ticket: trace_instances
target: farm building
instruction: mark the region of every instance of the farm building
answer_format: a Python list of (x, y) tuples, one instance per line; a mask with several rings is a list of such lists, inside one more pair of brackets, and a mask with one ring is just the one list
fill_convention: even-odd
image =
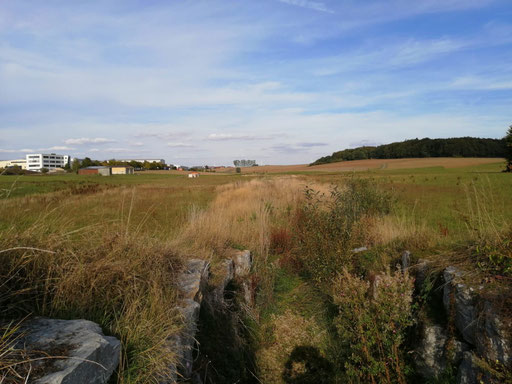
[(200, 174), (197, 172), (192, 172), (188, 174), (188, 178), (195, 178), (199, 177)]
[(130, 166), (115, 166), (111, 167), (111, 174), (114, 175), (119, 175), (134, 174), (134, 168)]
[(109, 176), (112, 174), (112, 170), (110, 167), (104, 166), (93, 166), (85, 168), (79, 169), (78, 174), (81, 175), (96, 175)]

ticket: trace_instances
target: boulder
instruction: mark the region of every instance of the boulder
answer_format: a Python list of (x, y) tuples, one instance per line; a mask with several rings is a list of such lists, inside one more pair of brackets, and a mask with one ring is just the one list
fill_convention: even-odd
[(411, 253), (407, 250), (403, 252), (401, 258), (401, 263), (402, 271), (403, 271), (407, 270), (410, 266), (411, 258)]
[(449, 267), (444, 270), (443, 275), (445, 283), (443, 291), (443, 303), (446, 311), (449, 316), (453, 314), (456, 327), (462, 335), (464, 340), (470, 344), (475, 345), (475, 332), (476, 328), (477, 312), (475, 307), (476, 303), (476, 297), (474, 289), (468, 286), (462, 282), (462, 273), (454, 267)]
[(180, 297), (183, 299), (188, 299), (200, 302), (202, 299), (202, 293), (208, 277), (209, 269), (209, 263), (203, 260), (197, 259), (190, 259), (187, 263), (183, 272), (179, 277), (177, 281), (177, 286), (180, 293)]
[(422, 328), (419, 345), (415, 351), (415, 360), (417, 371), (423, 378), (427, 379), (434, 378), (443, 372), (446, 367), (446, 359), (444, 354), (447, 337), (445, 330), (440, 325), (435, 325), (425, 324)]
[(478, 367), (476, 361), (476, 356), (471, 352), (468, 351), (463, 353), (463, 358), (458, 370), (456, 381), (457, 384), (479, 384), (478, 375)]
[[(27, 350), (42, 351), (50, 356), (55, 355), (55, 351), (59, 351), (58, 355), (66, 357), (61, 359), (50, 359), (49, 372), (45, 372), (43, 377), (38, 378), (34, 383), (39, 384), (105, 384), (119, 364), (121, 344), (119, 340), (114, 337), (104, 335), (99, 325), (88, 320), (64, 320), (44, 318), (37, 318), (30, 321), (23, 326), (24, 335), (20, 342)], [(33, 364), (43, 363), (40, 361)]]
[[(213, 290), (212, 294), (209, 298), (210, 304), (215, 305), (222, 305), (224, 302), (224, 295), (227, 285), (233, 280), (235, 273), (235, 266), (233, 260), (225, 259), (220, 265), (217, 269), (214, 276), (210, 281), (210, 284), (213, 285)], [(212, 282), (213, 279), (216, 282)]]
[(183, 327), (179, 334), (167, 341), (169, 348), (175, 351), (177, 356), (178, 367), (170, 367), (171, 373), (171, 377), (161, 381), (161, 383), (173, 383), (177, 382), (178, 370), (184, 378), (190, 378), (192, 373), (194, 349), (201, 304), (208, 281), (209, 275), (209, 263), (203, 260), (195, 259), (191, 259), (187, 263), (183, 272), (177, 280), (177, 285), (180, 295), (178, 302), (178, 308), (183, 318)]
[(483, 309), (479, 316), (476, 334), (476, 349), (479, 355), (484, 357), (488, 360), (493, 361), (498, 361), (504, 365), (508, 365), (512, 364), (512, 359), (511, 352), (512, 348), (509, 333), (511, 327), (510, 322), (507, 327), (493, 307), (492, 303), (486, 300), (483, 304)]
[(247, 276), (250, 272), (252, 267), (252, 256), (250, 250), (246, 250), (242, 251), (235, 251), (232, 259), (234, 263), (235, 269), (235, 277), (243, 277)]

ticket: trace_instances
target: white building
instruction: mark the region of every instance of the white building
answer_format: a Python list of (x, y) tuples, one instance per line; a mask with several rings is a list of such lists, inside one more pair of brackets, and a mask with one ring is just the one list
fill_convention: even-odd
[(0, 161), (0, 168), (7, 168), (17, 166), (21, 167), (23, 169), (27, 169), (27, 163), (26, 159), (17, 159), (15, 160), (10, 160)]
[(60, 155), (53, 153), (49, 154), (27, 154), (26, 157), (27, 169), (31, 171), (39, 171), (43, 168), (49, 169), (59, 168), (63, 168), (70, 163), (70, 156), (66, 155)]

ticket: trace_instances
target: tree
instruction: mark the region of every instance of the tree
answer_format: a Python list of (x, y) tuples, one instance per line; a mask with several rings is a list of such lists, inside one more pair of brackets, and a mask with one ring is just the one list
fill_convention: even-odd
[(49, 169), (44, 167), (42, 169), (41, 167), (41, 171), (44, 175), (45, 174), (49, 172)]
[(71, 168), (72, 172), (77, 173), (80, 168), (80, 162), (79, 160), (75, 158), (72, 163), (71, 166)]
[(506, 156), (507, 163), (506, 166), (506, 172), (512, 172), (512, 125), (508, 128), (507, 135), (506, 135), (504, 139), (505, 139), (507, 149)]
[(81, 168), (86, 168), (94, 165), (94, 163), (89, 157), (85, 157), (81, 164)]

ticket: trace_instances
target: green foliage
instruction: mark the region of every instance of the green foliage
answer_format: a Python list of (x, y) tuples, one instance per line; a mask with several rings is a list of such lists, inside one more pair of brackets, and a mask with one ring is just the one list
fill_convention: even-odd
[(506, 168), (506, 172), (512, 172), (512, 126), (510, 126), (506, 136), (505, 136), (504, 140), (506, 144), (506, 155), (505, 155), (507, 162)]
[(340, 338), (346, 343), (346, 349), (347, 359), (345, 364), (346, 372), (350, 382), (355, 383), (406, 383), (407, 369), (402, 348), (406, 328), (412, 325), (412, 305), (413, 279), (397, 270), (393, 275), (389, 270), (368, 281), (353, 275), (345, 269), (339, 276), (334, 284), (333, 293), (334, 303), (339, 307), (339, 313), (335, 321)]
[(360, 160), (372, 158), (378, 159), (399, 158), (445, 157), (505, 157), (507, 152), (506, 139), (489, 139), (466, 137), (460, 138), (438, 139), (428, 139), (430, 138), (408, 140), (374, 147), (368, 146), (334, 152), (331, 156), (325, 156), (315, 161), (312, 165), (343, 161), (356, 160)]
[(49, 169), (44, 167), (42, 169), (41, 167), (41, 171), (44, 175), (45, 174), (49, 172)]
[(235, 166), (236, 167), (248, 167), (257, 166), (256, 160), (247, 160), (241, 159), (243, 160), (234, 160), (233, 163)]
[(78, 159), (74, 159), (71, 165), (71, 171), (75, 173), (78, 173), (78, 171), (80, 168), (80, 161)]
[(486, 241), (476, 246), (474, 254), (475, 254), (479, 268), (490, 273), (508, 276), (512, 276), (512, 238), (511, 236), (492, 242)]
[(369, 180), (353, 179), (348, 181), (343, 188), (336, 187), (332, 189), (330, 199), (309, 188), (306, 189), (306, 204), (298, 211), (296, 235), (301, 261), (309, 275), (318, 283), (329, 283), (339, 270), (352, 264), (352, 249), (357, 245), (353, 242), (362, 240), (354, 237), (354, 230), (356, 225), (363, 217), (378, 216), (389, 213), (392, 203), (389, 194), (376, 189)]

